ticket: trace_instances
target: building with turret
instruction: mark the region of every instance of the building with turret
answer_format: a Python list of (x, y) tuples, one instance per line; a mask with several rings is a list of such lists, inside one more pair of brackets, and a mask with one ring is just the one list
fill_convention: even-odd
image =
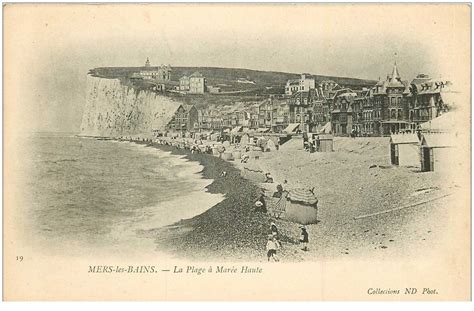
[[(380, 79), (373, 87), (359, 94), (354, 100), (351, 111), (352, 118), (352, 129), (357, 135), (368, 136), (385, 136), (402, 132), (415, 132), (419, 125), (424, 122), (428, 121), (441, 115), (449, 109), (448, 104), (451, 94), (455, 93), (450, 90), (451, 82), (446, 79), (431, 79), (427, 74), (420, 74), (410, 82), (402, 80), (396, 63), (394, 63), (391, 74), (387, 75), (385, 80)], [(333, 124), (339, 122), (334, 119), (337, 118), (333, 106)]]
[(382, 103), (381, 108), (380, 122), (382, 135), (387, 135), (392, 133), (396, 133), (414, 129), (410, 127), (407, 116), (407, 101), (405, 96), (409, 94), (408, 81), (402, 81), (395, 61), (390, 77), (389, 75), (385, 81), (383, 91), (380, 98)]

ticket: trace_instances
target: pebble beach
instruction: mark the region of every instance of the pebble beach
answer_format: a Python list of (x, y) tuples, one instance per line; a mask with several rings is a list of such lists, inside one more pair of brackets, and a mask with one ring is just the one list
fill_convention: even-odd
[[(202, 172), (203, 176), (214, 181), (207, 188), (208, 192), (225, 194), (224, 200), (198, 216), (155, 230), (157, 248), (179, 257), (199, 261), (217, 260), (222, 261), (248, 261), (261, 262), (267, 260), (265, 246), (270, 229), (270, 222), (274, 221), (279, 229), (281, 246), (279, 256), (282, 262), (309, 261), (339, 258), (363, 259), (368, 257), (383, 260), (405, 257), (427, 256), (450, 235), (450, 224), (460, 220), (456, 217), (462, 213), (458, 204), (451, 204), (463, 187), (459, 180), (449, 178), (442, 172), (421, 173), (410, 167), (394, 167), (389, 165), (388, 138), (335, 138), (334, 152), (322, 153), (309, 153), (304, 151), (298, 140), (289, 142), (277, 151), (266, 152), (254, 163), (265, 172), (270, 172), (275, 179), (275, 183), (256, 183), (241, 177), (242, 165), (239, 160), (227, 161), (209, 154), (195, 153), (169, 145), (149, 144), (149, 148), (158, 148), (200, 163), (204, 168)], [(300, 231), (299, 224), (272, 218), (268, 214), (254, 211), (254, 203), (264, 190), (268, 207), (277, 201), (270, 196), (284, 180), (288, 181), (287, 187), (314, 187), (318, 200), (318, 223), (306, 226), (310, 236), (309, 251), (302, 251), (299, 242)], [(221, 177), (222, 171), (227, 171), (227, 176)]]

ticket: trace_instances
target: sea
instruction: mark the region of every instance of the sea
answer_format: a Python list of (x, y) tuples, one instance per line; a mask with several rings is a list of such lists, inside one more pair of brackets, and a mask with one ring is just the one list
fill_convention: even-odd
[(24, 231), (32, 246), (43, 252), (54, 254), (114, 253), (133, 254), (153, 253), (156, 249), (155, 241), (160, 228), (200, 214), (224, 199), (224, 195), (208, 193), (206, 187), (214, 180), (203, 178), (201, 173), (204, 168), (200, 164), (158, 149), (129, 142), (122, 142), (77, 136), (71, 133), (36, 133), (29, 136), (24, 158), (23, 172), (19, 172), (24, 178), (22, 201), (22, 209), (25, 214)]

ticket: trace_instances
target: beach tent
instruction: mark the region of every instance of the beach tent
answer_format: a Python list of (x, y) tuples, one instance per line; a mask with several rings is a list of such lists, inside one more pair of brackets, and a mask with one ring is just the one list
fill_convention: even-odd
[(228, 161), (233, 160), (233, 153), (229, 151), (226, 151), (222, 153), (221, 157), (223, 160), (227, 160)]
[(289, 133), (296, 133), (296, 132), (300, 125), (300, 123), (290, 123), (283, 131), (283, 132), (291, 134)]
[(318, 200), (312, 191), (308, 189), (298, 188), (289, 191), (287, 199), (287, 203), (284, 218), (290, 221), (296, 222), (304, 225), (317, 223)]
[(234, 127), (231, 131), (232, 134), (236, 134), (242, 131), (243, 127), (244, 126), (238, 126)]
[(232, 143), (235, 143), (239, 141), (239, 140), (235, 138), (238, 137), (240, 134), (243, 128), (243, 126), (235, 126), (230, 132), (230, 139)]
[(291, 139), (290, 139), (283, 144), (281, 144), (279, 150), (293, 150), (291, 151), (301, 150), (303, 145), (303, 140), (302, 136), (292, 136)]
[(258, 165), (253, 162), (249, 162), (244, 165), (244, 166), (241, 171), (241, 175), (242, 177), (257, 183), (262, 183), (266, 181), (266, 178), (264, 173), (260, 168)]
[(257, 131), (256, 129), (249, 129), (246, 133), (250, 136), (252, 137)]
[(449, 132), (455, 129), (457, 125), (459, 118), (456, 119), (457, 113), (453, 112), (443, 113), (442, 115), (431, 120), (423, 123), (420, 126), (422, 132), (435, 133)]
[(456, 141), (456, 137), (450, 134), (444, 133), (438, 133), (434, 134), (423, 134), (422, 138), (420, 151), (421, 163), (421, 171), (435, 171), (449, 169), (451, 160), (453, 156), (453, 148), (455, 148)]
[(276, 151), (277, 149), (275, 143), (270, 139), (268, 139), (265, 146), (265, 151)]
[(275, 205), (275, 206), (269, 209), (270, 214), (287, 220), (305, 225), (317, 223), (318, 201), (317, 197), (314, 195), (313, 190), (309, 189), (298, 188), (287, 191), (289, 192), (284, 191), (281, 198)]
[(263, 136), (258, 136), (260, 137), (256, 137), (256, 144), (259, 146), (264, 146), (266, 143), (267, 139)]
[(419, 167), (420, 163), (420, 149), (419, 147), (420, 143), (417, 134), (405, 133), (407, 134), (395, 134), (390, 136), (390, 157), (392, 165), (406, 166), (410, 166)]
[(332, 127), (331, 122), (327, 122), (319, 131), (320, 134), (331, 134), (332, 132)]
[(248, 145), (250, 143), (250, 139), (249, 135), (245, 133), (245, 134), (242, 135), (240, 142), (241, 145), (244, 146)]
[(221, 143), (216, 145), (217, 149), (218, 152), (221, 153), (225, 152), (226, 148), (227, 147), (223, 144)]
[(280, 140), (280, 136), (278, 135), (273, 135), (265, 137), (270, 140), (272, 140), (275, 145), (279, 145)]

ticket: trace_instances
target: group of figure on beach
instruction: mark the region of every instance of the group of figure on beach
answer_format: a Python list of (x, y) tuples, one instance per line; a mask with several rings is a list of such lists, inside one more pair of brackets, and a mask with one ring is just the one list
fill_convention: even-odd
[[(266, 245), (267, 257), (268, 262), (272, 260), (278, 263), (279, 259), (277, 252), (281, 247), (281, 243), (279, 239), (279, 234), (278, 229), (275, 223), (270, 219), (270, 234), (268, 234), (268, 240)], [(307, 246), (309, 239), (309, 234), (304, 226), (300, 226), (301, 232), (299, 242), (303, 246), (302, 250), (307, 251), (309, 250)]]
[[(267, 257), (267, 261), (272, 261), (278, 262), (279, 260), (277, 253), (281, 248), (281, 244), (280, 240), (279, 231), (275, 222), (270, 219), (270, 228), (266, 245)], [(267, 209), (264, 192), (263, 191), (255, 203), (255, 212), (261, 212), (266, 213)], [(304, 247), (300, 250), (308, 251), (307, 245), (309, 241), (309, 235), (305, 226), (301, 225), (300, 227), (301, 231), (299, 242)], [(277, 190), (273, 196), (281, 198), (284, 194), (284, 190), (282, 185), (278, 183)], [(285, 186), (287, 182), (285, 179)]]

